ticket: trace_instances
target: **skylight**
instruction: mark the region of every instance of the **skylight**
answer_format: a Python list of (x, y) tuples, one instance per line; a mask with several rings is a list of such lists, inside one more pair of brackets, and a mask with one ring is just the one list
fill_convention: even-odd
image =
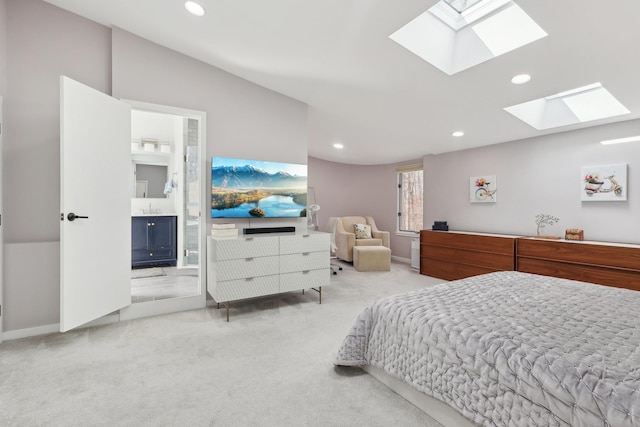
[(444, 0), (445, 4), (446, 3), (459, 13), (461, 13), (477, 4), (478, 3), (485, 2), (488, 0)]
[(623, 115), (631, 112), (599, 83), (589, 85), (534, 100), (505, 108), (505, 110), (536, 129), (541, 130)]
[(547, 35), (524, 11), (511, 0), (441, 0), (428, 10), (392, 34), (390, 38), (447, 74), (451, 75), (528, 44)]

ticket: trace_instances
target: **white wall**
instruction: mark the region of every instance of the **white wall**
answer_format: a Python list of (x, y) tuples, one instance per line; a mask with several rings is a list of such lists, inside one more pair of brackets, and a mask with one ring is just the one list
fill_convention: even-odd
[[(169, 142), (173, 150), (176, 142), (182, 142), (182, 118), (179, 116), (149, 112), (145, 111), (133, 110), (132, 112), (131, 135), (132, 139), (137, 141), (143, 138), (150, 139), (155, 139), (161, 142)], [(175, 128), (179, 128), (178, 132)], [(180, 138), (176, 138), (179, 134)]]
[[(587, 240), (640, 243), (640, 143), (602, 146), (598, 141), (640, 134), (640, 120), (631, 121), (484, 147), (424, 157), (425, 194), (424, 225), (429, 229), (435, 220), (446, 220), (452, 230), (504, 233), (523, 235), (536, 235), (535, 215), (541, 213), (550, 214), (561, 218), (559, 223), (545, 229), (545, 234), (563, 236), (566, 228), (583, 228)], [(604, 202), (581, 202), (581, 167), (604, 165), (628, 162), (628, 201)], [(469, 202), (469, 177), (484, 174), (497, 176), (497, 203), (481, 204)]]

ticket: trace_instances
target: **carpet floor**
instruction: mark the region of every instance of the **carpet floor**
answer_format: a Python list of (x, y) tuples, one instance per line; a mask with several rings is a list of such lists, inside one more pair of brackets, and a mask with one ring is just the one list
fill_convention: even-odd
[(153, 317), (0, 343), (0, 426), (360, 426), (440, 426), (435, 421), (360, 369), (335, 367), (333, 359), (345, 335), (359, 313), (372, 301), (381, 297), (434, 285), (443, 281), (420, 275), (405, 264), (393, 263), (391, 272), (357, 272), (350, 264), (343, 264), (343, 270), (331, 277), (331, 285), (323, 288), (323, 303), (319, 305), (316, 291), (290, 293), (231, 304), (231, 322), (225, 322), (225, 309), (209, 308)]

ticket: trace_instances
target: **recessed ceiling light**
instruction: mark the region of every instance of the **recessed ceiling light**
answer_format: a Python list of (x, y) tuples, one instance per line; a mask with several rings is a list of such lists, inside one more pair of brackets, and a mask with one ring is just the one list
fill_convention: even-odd
[(459, 137), (464, 136), (464, 132), (462, 131), (456, 131), (452, 133), (452, 136), (457, 137)]
[(527, 74), (521, 74), (514, 76), (510, 81), (514, 84), (523, 84), (527, 83), (531, 80), (531, 76)]
[(621, 138), (617, 139), (607, 140), (600, 141), (602, 145), (606, 145), (622, 143), (635, 142), (640, 142), (640, 136), (634, 136), (632, 137)]
[(339, 149), (343, 149), (344, 147), (344, 145), (340, 143), (334, 143), (333, 146), (334, 148)]
[(206, 13), (205, 12), (204, 8), (199, 4), (193, 1), (189, 1), (185, 2), (185, 7), (187, 11), (196, 16), (202, 16)]

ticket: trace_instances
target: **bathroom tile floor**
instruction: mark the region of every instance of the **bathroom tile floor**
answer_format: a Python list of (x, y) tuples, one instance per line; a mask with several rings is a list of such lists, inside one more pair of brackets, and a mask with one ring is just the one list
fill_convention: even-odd
[(144, 269), (132, 269), (131, 294), (131, 302), (134, 303), (181, 297), (198, 295), (200, 293), (199, 289), (198, 270), (194, 268), (177, 269), (176, 267), (155, 267)]

